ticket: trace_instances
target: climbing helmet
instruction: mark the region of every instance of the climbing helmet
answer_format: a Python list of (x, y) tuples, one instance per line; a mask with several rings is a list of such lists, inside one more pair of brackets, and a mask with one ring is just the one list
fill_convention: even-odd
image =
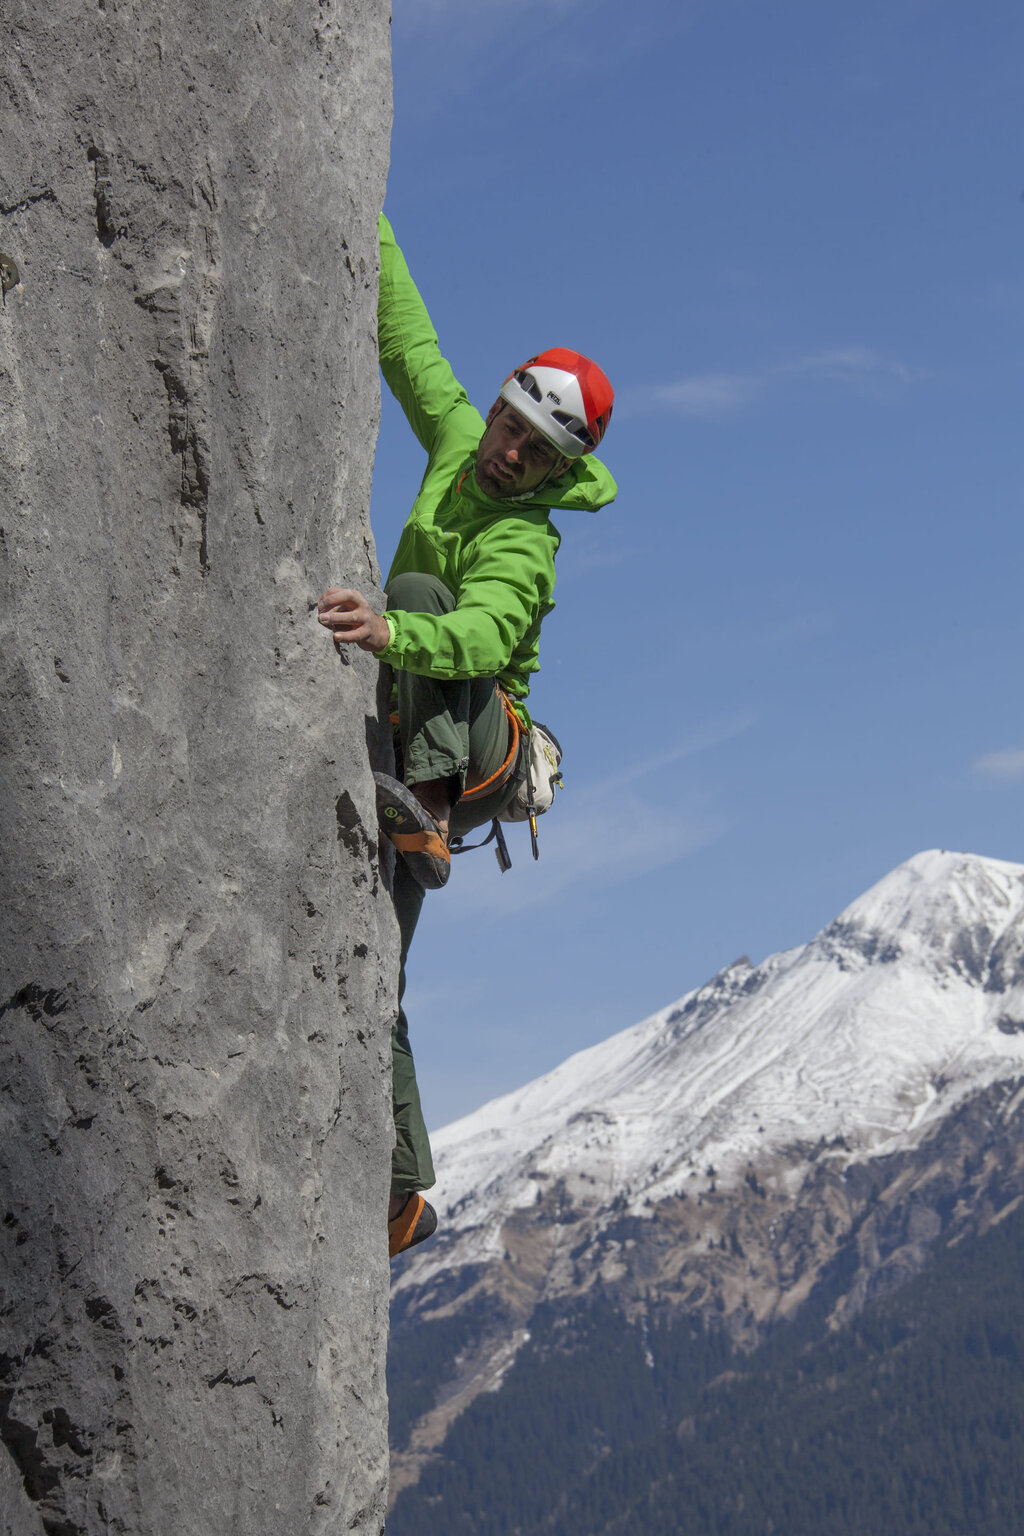
[(501, 386), (500, 397), (541, 432), (563, 457), (574, 459), (594, 450), (602, 439), (612, 412), (614, 392), (605, 374), (591, 359), (569, 348), (552, 348), (535, 355), (512, 372)]

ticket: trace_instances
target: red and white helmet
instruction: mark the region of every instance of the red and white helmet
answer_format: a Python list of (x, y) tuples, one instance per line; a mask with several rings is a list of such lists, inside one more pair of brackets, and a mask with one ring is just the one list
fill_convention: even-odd
[(594, 450), (602, 439), (612, 412), (614, 393), (608, 379), (596, 363), (572, 349), (552, 348), (537, 354), (514, 371), (501, 386), (500, 397), (541, 432), (564, 457), (574, 459)]

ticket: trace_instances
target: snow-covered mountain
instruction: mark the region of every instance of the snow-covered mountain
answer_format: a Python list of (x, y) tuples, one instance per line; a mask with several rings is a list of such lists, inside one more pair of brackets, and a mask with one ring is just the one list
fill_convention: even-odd
[(752, 965), (744, 958), (667, 1008), (443, 1130), (434, 1140), (439, 1234), (398, 1266), (391, 1293), (396, 1362), (403, 1366), (411, 1339), (423, 1368), (402, 1383), (402, 1401), (423, 1404), (404, 1424), (392, 1458), (393, 1489), (407, 1487), (440, 1455), (453, 1422), (482, 1392), (500, 1389), (541, 1305), (569, 1319), (595, 1295), (633, 1322), (670, 1314), (724, 1330), (736, 1348), (752, 1348), (815, 1297), (814, 1316), (840, 1327), (867, 1304), (925, 1270), (936, 1252), (989, 1231), (1024, 1197), (1024, 865), (934, 850), (910, 859), (861, 896), (806, 945)]
[(528, 1212), (555, 1181), (575, 1207), (626, 1209), (641, 1217), (664, 1199), (696, 1192), (713, 1181), (720, 1192), (738, 1184), (751, 1167), (786, 1153), (792, 1181), (805, 1167), (787, 1154), (825, 1141), (825, 1156), (846, 1163), (910, 1147), (969, 1094), (1024, 1072), (1024, 866), (934, 850), (913, 857), (860, 897), (805, 946), (771, 957), (756, 967), (744, 959), (653, 1016), (442, 1130), (434, 1139), (441, 1237), (402, 1274), (397, 1286), (417, 1285), (446, 1267), (502, 1260), (505, 1252), (504, 1226), (511, 1212)]

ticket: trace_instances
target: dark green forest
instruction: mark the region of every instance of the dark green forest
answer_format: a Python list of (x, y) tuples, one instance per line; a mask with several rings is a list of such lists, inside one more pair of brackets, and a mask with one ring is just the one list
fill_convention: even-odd
[[(498, 1393), (481, 1395), (455, 1423), (440, 1458), (397, 1501), (387, 1524), (388, 1536), (709, 1536), (1020, 1536), (1024, 1523), (1024, 1213), (1018, 1210), (985, 1236), (939, 1251), (930, 1269), (872, 1303), (845, 1329), (829, 1333), (824, 1322), (842, 1277), (837, 1273), (803, 1309), (796, 1323), (781, 1327), (753, 1354), (735, 1353), (722, 1332), (668, 1317), (634, 1326), (605, 1298), (569, 1314), (548, 1310), (533, 1317), (530, 1337)], [(401, 1436), (403, 1394), (416, 1392), (420, 1412), (425, 1404), (424, 1368), (438, 1372), (453, 1350), (449, 1319), (431, 1342), (432, 1329), (396, 1328), (389, 1381)]]

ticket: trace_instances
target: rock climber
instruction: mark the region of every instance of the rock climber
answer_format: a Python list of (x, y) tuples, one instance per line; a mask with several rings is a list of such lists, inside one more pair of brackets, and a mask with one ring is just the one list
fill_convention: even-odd
[(393, 669), (392, 719), (396, 726), (396, 777), (376, 773), (378, 815), (382, 830), (398, 850), (393, 893), (402, 941), (398, 1015), (392, 1039), (395, 1142), (388, 1219), (391, 1256), (433, 1235), (437, 1216), (423, 1196), (435, 1178), (404, 1013), (405, 965), (426, 889), (440, 889), (449, 877), (451, 841), (499, 816), (524, 776), (531, 721), (525, 702), (537, 661), (541, 621), (551, 609), (559, 535), (548, 514), (553, 510), (597, 510), (614, 499), (617, 486), (605, 466), (591, 455), (605, 434), (614, 394), (598, 365), (575, 351), (558, 347), (538, 354), (508, 375), (485, 421), (473, 407), (440, 351), (435, 331), (386, 218), (381, 214), (378, 335), (381, 370), (428, 457), (427, 468), (385, 583), (386, 611), (379, 615), (359, 591), (331, 586), (319, 599), (318, 616), (338, 646), (354, 643)]

